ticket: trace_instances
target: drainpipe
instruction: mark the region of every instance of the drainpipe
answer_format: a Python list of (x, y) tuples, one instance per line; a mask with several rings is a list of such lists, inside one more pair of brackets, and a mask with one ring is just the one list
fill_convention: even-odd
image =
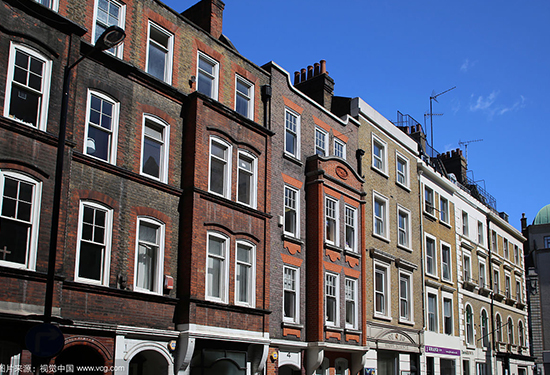
[[(495, 335), (494, 322), (494, 291), (490, 292), (491, 303), (490, 307), (491, 315), (491, 338), (492, 342), (488, 349), (494, 351), (490, 355), (491, 360), (489, 366), (488, 373), (492, 373), (493, 363), (493, 355), (496, 351)], [(489, 255), (488, 260), (489, 258), (488, 272), (489, 270), (489, 281), (492, 291), (493, 287), (493, 279), (492, 256), (492, 240), (490, 227), (491, 221), (487, 216), (487, 237), (488, 247), (487, 245)]]
[[(424, 238), (423, 229), (423, 210), (422, 187), (421, 178), (423, 174), (423, 170), (418, 170), (418, 185), (419, 189), (418, 194), (419, 198), (420, 220), (420, 242), (421, 256), (420, 269), (422, 281), (422, 319), (423, 325), (422, 332), (426, 332), (426, 316), (425, 312), (426, 307), (425, 305), (426, 301), (425, 278), (424, 264), (425, 254)], [(421, 348), (423, 344), (425, 347), (425, 339), (422, 335)]]

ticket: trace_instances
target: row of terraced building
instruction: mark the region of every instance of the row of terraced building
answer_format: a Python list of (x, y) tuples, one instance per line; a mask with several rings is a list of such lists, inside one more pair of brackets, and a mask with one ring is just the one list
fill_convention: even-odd
[[(511, 226), (490, 195), (468, 179), (466, 161), (459, 150), (438, 155), (427, 143), (423, 128), (408, 115), (393, 124), (360, 98), (337, 97), (324, 60), (291, 75), (274, 62), (259, 66), (243, 57), (222, 32), (224, 3), (219, 0), (202, 0), (180, 14), (157, 0), (2, 0), (0, 7), (0, 238), (0, 374), (35, 372), (68, 372), (69, 366), (98, 366), (84, 373), (161, 374), (331, 374), (511, 374), (533, 374), (529, 350), (522, 234)], [(63, 350), (43, 356), (33, 343), (48, 343), (50, 333), (29, 338), (29, 331), (44, 320), (61, 329)], [(124, 42), (101, 53), (94, 46), (100, 35), (111, 24), (126, 30)], [(64, 156), (61, 172), (56, 169), (59, 148)], [(53, 301), (45, 307), (44, 296), (50, 287)], [(51, 227), (59, 203), (59, 226)], [(66, 122), (66, 136), (59, 133)]]

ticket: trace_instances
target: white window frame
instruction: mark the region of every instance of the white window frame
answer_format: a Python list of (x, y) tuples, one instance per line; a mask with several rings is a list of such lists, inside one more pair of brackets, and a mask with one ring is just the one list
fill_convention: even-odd
[[(452, 282), (453, 278), (452, 277), (453, 272), (452, 267), (452, 250), (451, 245), (443, 241), (440, 241), (441, 267), (441, 278), (443, 281)], [(448, 260), (447, 265), (444, 261), (444, 248), (448, 249)], [(445, 273), (444, 270), (446, 266), (448, 269), (448, 277), (445, 277)]]
[[(475, 326), (473, 309), (471, 305), (472, 304), (467, 303), (465, 308), (464, 311), (464, 317), (465, 325), (464, 323), (465, 331), (465, 339), (467, 346), (471, 346), (475, 345), (475, 330), (474, 326)], [(470, 316), (470, 322), (469, 323), (468, 316)], [(470, 311), (470, 315), (468, 313), (468, 308)]]
[(5, 181), (6, 177), (20, 181), (29, 184), (33, 184), (33, 195), (31, 199), (31, 205), (30, 220), (26, 223), (30, 223), (26, 250), (25, 263), (19, 263), (5, 260), (4, 251), (2, 254), (2, 258), (0, 258), (0, 265), (12, 268), (32, 270), (36, 270), (36, 260), (38, 244), (38, 236), (40, 220), (40, 210), (42, 194), (42, 183), (27, 175), (11, 170), (0, 169), (0, 216), (11, 221), (20, 221), (11, 217), (7, 217), (2, 214), (3, 210)]
[[(169, 154), (170, 134), (170, 127), (167, 123), (155, 116), (144, 114), (142, 124), (142, 136), (141, 145), (142, 145), (140, 157), (140, 174), (144, 175), (149, 177), (166, 183), (168, 179)], [(144, 170), (144, 161), (145, 141), (147, 137), (154, 142), (160, 144), (159, 177), (146, 173)], [(146, 127), (153, 128), (146, 124), (151, 123), (161, 134), (162, 140), (160, 141), (150, 136), (146, 135)]]
[[(283, 267), (283, 302), (282, 311), (283, 321), (293, 323), (299, 323), (300, 317), (299, 313), (300, 311), (300, 268), (292, 267), (285, 264)], [(294, 317), (285, 316), (285, 292), (290, 292), (288, 293), (293, 293), (294, 297), (294, 312), (293, 310)], [(286, 278), (286, 270), (293, 272), (294, 278), (291, 282), (295, 285), (293, 289), (288, 287), (285, 278)]]
[[(226, 236), (218, 232), (208, 231), (206, 238), (206, 244), (207, 248), (206, 252), (205, 275), (205, 299), (216, 302), (227, 303), (229, 291), (229, 279), (230, 239)], [(219, 271), (219, 282), (220, 296), (218, 297), (211, 294), (211, 287), (209, 279), (209, 272), (208, 270), (210, 257), (220, 260), (221, 265)], [(223, 255), (211, 254), (209, 250), (210, 244), (210, 237), (214, 237), (219, 240), (223, 241), (222, 245)]]
[[(414, 313), (413, 296), (413, 277), (412, 273), (401, 270), (399, 272), (399, 322), (404, 323), (410, 324), (414, 324)], [(407, 306), (407, 316), (403, 315), (402, 303), (404, 302)], [(402, 283), (402, 279), (407, 279), (405, 289), (403, 287)]]
[(484, 228), (483, 222), (478, 220), (478, 244), (483, 245), (484, 245), (484, 231), (483, 226)]
[[(323, 129), (317, 126), (316, 125), (314, 132), (314, 146), (315, 154), (325, 157), (329, 157), (328, 142), (328, 133)], [(322, 155), (319, 151), (323, 151)]]
[[(373, 293), (374, 313), (374, 317), (381, 318), (385, 320), (391, 320), (391, 305), (390, 300), (391, 286), (391, 282), (390, 265), (379, 261), (375, 260), (373, 266)], [(382, 276), (383, 285), (380, 291), (377, 285), (377, 274)], [(378, 308), (377, 303), (377, 297), (378, 295), (382, 297), (381, 301), (382, 301), (381, 309)]]
[(506, 323), (507, 329), (507, 336), (508, 342), (510, 345), (514, 345), (514, 327), (513, 320), (510, 315), (507, 320), (507, 325)]
[[(354, 329), (358, 329), (358, 280), (353, 278), (345, 277), (345, 302), (346, 320), (345, 324), (346, 328)], [(351, 306), (352, 311), (350, 312), (353, 314), (351, 323), (348, 322), (348, 301)]]
[[(235, 81), (235, 110), (243, 116), (252, 120), (254, 119), (254, 94), (255, 88), (254, 84), (240, 75), (236, 74)], [(241, 113), (237, 111), (237, 105), (239, 96), (240, 97), (247, 101), (246, 110), (246, 114)], [(239, 83), (247, 87), (248, 91), (248, 94), (241, 92), (238, 88)]]
[(509, 273), (505, 271), (505, 295), (507, 299), (511, 298), (513, 296), (512, 291), (512, 279), (510, 273)]
[[(93, 22), (91, 38), (92, 38), (92, 44), (96, 44), (95, 43), (101, 34), (98, 29), (98, 23), (105, 29), (112, 25), (125, 29), (125, 23), (126, 5), (118, 1), (112, 0), (106, 0), (107, 2), (112, 3), (119, 8), (119, 17), (117, 23), (110, 23), (108, 24), (98, 19), (99, 0), (94, 0)], [(106, 51), (106, 52), (111, 54), (121, 59), (123, 58), (123, 50), (124, 44), (122, 41), (120, 44)], [(59, 0), (55, 0), (56, 2)]]
[[(197, 83), (196, 86), (198, 91), (203, 92), (199, 90), (200, 77), (203, 76), (211, 80), (211, 88), (210, 93), (202, 93), (215, 100), (218, 100), (219, 73), (219, 62), (213, 59), (204, 53), (198, 50), (197, 61), (197, 71), (196, 75), (197, 79)], [(213, 74), (205, 71), (199, 67), (201, 59), (202, 60), (212, 67)]]
[[(387, 143), (378, 137), (373, 133), (371, 141), (372, 153), (372, 167), (376, 170), (380, 172), (385, 175), (387, 175)], [(380, 155), (375, 152), (376, 146), (380, 151)]]
[(516, 292), (515, 294), (516, 300), (518, 303), (522, 303), (523, 302), (523, 298), (521, 278), (515, 277), (515, 286)]
[(463, 261), (462, 259), (463, 271), (462, 275), (463, 277), (463, 281), (468, 282), (472, 282), (473, 278), (472, 257), (470, 252), (468, 251), (463, 250)]
[[(255, 307), (256, 273), (256, 247), (252, 242), (241, 240), (237, 240), (235, 246), (235, 305), (250, 307)], [(248, 300), (248, 302), (238, 300), (240, 283), (239, 276), (239, 266), (248, 267), (248, 275), (246, 296)], [(250, 259), (248, 262), (238, 259), (239, 246), (243, 246), (248, 248), (250, 252)]]
[[(389, 242), (389, 199), (382, 195), (376, 192), (373, 192), (373, 235), (384, 239)], [(376, 212), (376, 207), (377, 203), (380, 205), (382, 212), (378, 216)], [(377, 229), (378, 224), (376, 223), (380, 223), (379, 225), (381, 228), (381, 233), (379, 233), (380, 229)]]
[[(221, 138), (215, 136), (211, 136), (209, 144), (209, 168), (208, 181), (209, 191), (214, 194), (230, 199), (231, 195), (231, 185), (232, 157), (232, 145), (227, 142)], [(224, 163), (223, 180), (222, 192), (220, 193), (212, 190), (212, 175), (213, 159), (220, 161)], [(223, 159), (217, 156), (212, 154), (212, 148), (214, 143), (215, 143), (223, 147), (225, 147), (226, 159)]]
[(497, 231), (492, 230), (491, 233), (491, 244), (492, 246), (491, 251), (498, 254), (498, 236), (496, 232)]
[[(120, 103), (112, 98), (100, 92), (94, 90), (88, 89), (87, 98), (86, 121), (84, 140), (83, 151), (85, 154), (91, 157), (111, 164), (116, 165), (117, 153), (118, 128), (120, 108)], [(106, 159), (88, 153), (89, 146), (93, 144), (95, 148), (95, 142), (91, 137), (89, 140), (89, 133), (90, 127), (101, 128), (100, 131), (106, 132), (106, 128), (90, 123), (91, 111), (91, 106), (92, 96), (95, 96), (103, 102), (107, 102), (112, 105), (111, 128), (108, 132), (109, 136), (108, 155)]]
[(502, 324), (502, 316), (497, 312), (495, 316), (495, 327), (494, 331), (495, 333), (495, 338), (496, 342), (500, 343), (504, 342), (503, 341), (502, 329), (504, 328)]
[(468, 237), (469, 235), (469, 216), (467, 212), (463, 210), (462, 213), (462, 235)]
[[(358, 208), (346, 204), (344, 207), (344, 219), (345, 223), (344, 228), (345, 232), (345, 240), (344, 238), (345, 245), (345, 249), (357, 253), (358, 251), (358, 234), (359, 230), (358, 225)], [(348, 241), (348, 228), (353, 231), (351, 240), (352, 242), (352, 246), (349, 246)]]
[(482, 347), (488, 347), (489, 345), (489, 315), (486, 309), (482, 308), (480, 312), (480, 323), (479, 325), (482, 337), (480, 339)]
[(493, 283), (492, 288), (494, 293), (500, 293), (501, 289), (500, 280), (500, 270), (499, 268), (495, 266), (492, 270), (493, 274), (493, 280), (492, 278)]
[(439, 195), (440, 217), (440, 221), (446, 224), (450, 224), (449, 200), (441, 195)]
[(58, 12), (59, 2), (58, 0), (35, 0), (35, 1), (52, 10), (56, 12)]
[[(331, 244), (335, 246), (339, 246), (340, 224), (340, 217), (339, 200), (333, 197), (327, 195), (325, 198), (325, 242)], [(329, 221), (334, 221), (334, 234), (333, 232), (334, 239), (329, 239)]]
[[(297, 113), (293, 111), (288, 108), (285, 108), (285, 126), (284, 149), (284, 153), (290, 155), (298, 160), (300, 157), (300, 144), (301, 116)], [(288, 151), (287, 136), (289, 134), (294, 137), (295, 143), (295, 147), (294, 152)], [(289, 117), (295, 120), (294, 122), (290, 122)], [(288, 129), (293, 125), (296, 129)]]
[[(26, 45), (10, 42), (10, 49), (8, 63), (8, 67), (6, 83), (4, 106), (4, 117), (10, 118), (15, 121), (46, 132), (47, 126), (52, 68), (52, 61), (44, 55), (36, 50)], [(11, 93), (14, 86), (19, 87), (29, 92), (40, 95), (39, 103), (37, 109), (36, 126), (32, 124), (10, 116)], [(40, 60), (43, 65), (41, 84), (41, 90), (39, 91), (28, 86), (14, 81), (15, 61), (17, 52), (27, 55), (35, 59)]]
[[(435, 277), (437, 277), (438, 273), (437, 260), (437, 240), (435, 237), (428, 234), (425, 234), (425, 246), (426, 270), (426, 274)], [(433, 263), (432, 261), (433, 267), (433, 272), (430, 271), (428, 264), (428, 241), (433, 241)]]
[(510, 260), (509, 257), (509, 242), (507, 238), (503, 238), (503, 255), (506, 260)]
[(523, 347), (525, 346), (525, 326), (522, 320), (520, 318), (518, 321), (517, 327), (518, 325), (518, 338), (517, 343), (518, 341), (518, 347), (522, 348)]
[[(339, 279), (340, 275), (330, 272), (325, 272), (325, 280), (324, 284), (325, 288), (325, 325), (330, 326), (340, 326), (340, 304), (339, 300), (340, 288), (340, 284)], [(334, 320), (329, 320), (328, 307), (328, 298), (334, 299)], [(333, 283), (333, 285), (329, 285), (329, 281)]]
[[(257, 160), (256, 156), (249, 152), (244, 150), (238, 150), (237, 167), (237, 194), (236, 198), (238, 203), (254, 208), (256, 208), (257, 204), (257, 175), (258, 177), (257, 168)], [(249, 179), (249, 203), (240, 200), (241, 186), (240, 182), (241, 178), (241, 173), (248, 175)], [(250, 164), (250, 170), (244, 168), (241, 164), (241, 158), (246, 159)]]
[[(479, 287), (481, 287), (488, 288), (487, 281), (488, 280), (486, 272), (487, 272), (487, 266), (485, 261), (481, 259), (479, 259), (478, 273), (478, 277)], [(483, 267), (483, 271), (482, 273), (482, 269)]]
[(435, 217), (435, 194), (434, 189), (426, 185), (424, 185), (424, 212), (429, 215), (433, 217)]
[[(172, 83), (173, 60), (174, 40), (174, 34), (173, 34), (164, 28), (149, 19), (148, 26), (147, 43), (146, 70), (148, 73), (165, 82), (168, 84)], [(166, 58), (164, 64), (164, 72), (163, 77), (158, 77), (154, 75), (150, 71), (149, 67), (150, 59), (150, 53), (151, 45), (154, 45), (156, 48), (164, 50)], [(166, 46), (151, 37), (151, 30), (153, 29), (167, 38), (167, 44)]]
[[(75, 266), (75, 281), (98, 285), (109, 286), (110, 274), (111, 251), (112, 235), (112, 229), (113, 211), (110, 207), (91, 201), (81, 200), (79, 207), (79, 217), (77, 237), (77, 246)], [(92, 279), (79, 276), (79, 271), (81, 252), (81, 245), (84, 240), (82, 237), (83, 235), (84, 221), (84, 212), (85, 208), (90, 208), (94, 210), (100, 210), (105, 212), (104, 237), (104, 247), (102, 257), (100, 275), (101, 275), (99, 280)], [(98, 244), (92, 241), (86, 241), (96, 244)]]
[[(300, 236), (300, 190), (296, 188), (289, 185), (284, 185), (283, 194), (283, 198), (284, 206), (283, 208), (284, 234), (297, 238), (301, 237)], [(294, 221), (295, 232), (289, 231), (287, 230), (286, 219), (286, 215), (287, 209), (294, 212), (295, 223)], [(291, 198), (287, 199), (287, 191), (293, 193), (294, 197), (294, 207), (287, 204)]]
[[(397, 151), (396, 152), (396, 183), (408, 189), (410, 188), (410, 180), (409, 163), (409, 159)], [(402, 164), (404, 169), (402, 172), (399, 167), (400, 164)]]
[[(411, 222), (411, 216), (412, 218), (411, 211), (397, 204), (397, 221), (398, 235), (397, 242), (398, 246), (411, 250), (412, 239)], [(401, 216), (406, 217), (404, 228), (402, 225)], [(402, 237), (405, 239), (405, 243), (402, 243), (401, 239)]]
[(520, 264), (519, 251), (519, 246), (516, 244), (514, 244), (514, 263), (516, 264)]
[[(437, 290), (434, 290), (430, 288), (426, 288), (426, 312), (427, 316), (426, 323), (426, 331), (438, 333), (439, 331), (439, 325), (438, 312), (439, 308), (438, 301), (439, 298)], [(430, 319), (430, 315), (432, 315), (432, 312), (430, 312), (430, 296), (435, 298), (433, 305), (435, 312), (433, 310), (434, 326), (432, 330)]]
[[(442, 333), (446, 335), (451, 335), (451, 337), (454, 333), (454, 318), (455, 320), (454, 313), (454, 304), (453, 295), (449, 293), (443, 292), (442, 291), (441, 299), (441, 303), (442, 325)], [(445, 303), (446, 301), (450, 301), (450, 318), (451, 322), (450, 327), (451, 331), (450, 333), (446, 332), (446, 328), (445, 324), (448, 317), (446, 314), (445, 309)]]
[(343, 159), (346, 160), (347, 146), (345, 142), (340, 139), (336, 137), (334, 137), (333, 144), (334, 155)]
[[(134, 272), (134, 290), (136, 291), (154, 294), (163, 294), (164, 262), (165, 229), (165, 224), (157, 219), (145, 216), (140, 216), (137, 218), (136, 233), (136, 240)], [(139, 260), (139, 249), (140, 241), (139, 237), (140, 229), (140, 225), (142, 222), (149, 225), (153, 225), (157, 227), (158, 244), (158, 250), (156, 256), (155, 275), (153, 275), (153, 285), (152, 290), (138, 286)]]

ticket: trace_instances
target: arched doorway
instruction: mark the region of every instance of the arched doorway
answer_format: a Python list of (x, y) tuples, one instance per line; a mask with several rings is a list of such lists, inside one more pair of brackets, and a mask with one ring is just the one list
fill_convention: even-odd
[(136, 354), (131, 360), (129, 366), (129, 375), (168, 375), (168, 363), (164, 356), (158, 352), (153, 350), (145, 350)]
[(57, 373), (77, 373), (83, 375), (97, 375), (104, 374), (103, 367), (105, 364), (103, 356), (92, 347), (85, 345), (73, 345), (62, 351), (61, 354), (56, 357), (55, 362), (57, 370)]

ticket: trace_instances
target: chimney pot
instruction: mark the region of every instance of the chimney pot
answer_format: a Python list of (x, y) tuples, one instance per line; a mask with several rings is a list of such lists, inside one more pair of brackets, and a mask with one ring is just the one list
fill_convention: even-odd
[(309, 65), (307, 69), (307, 79), (309, 79), (313, 77), (313, 66)]
[(294, 74), (294, 85), (298, 84), (299, 82), (300, 84), (300, 73), (299, 71), (295, 71)]
[(306, 80), (306, 70), (307, 69), (303, 68), (301, 70), (301, 82), (307, 81)]
[(326, 73), (326, 60), (320, 60), (320, 66), (321, 64), (320, 70), (320, 74), (322, 74)]
[(316, 76), (320, 74), (320, 64), (318, 63), (314, 63), (314, 76)]

